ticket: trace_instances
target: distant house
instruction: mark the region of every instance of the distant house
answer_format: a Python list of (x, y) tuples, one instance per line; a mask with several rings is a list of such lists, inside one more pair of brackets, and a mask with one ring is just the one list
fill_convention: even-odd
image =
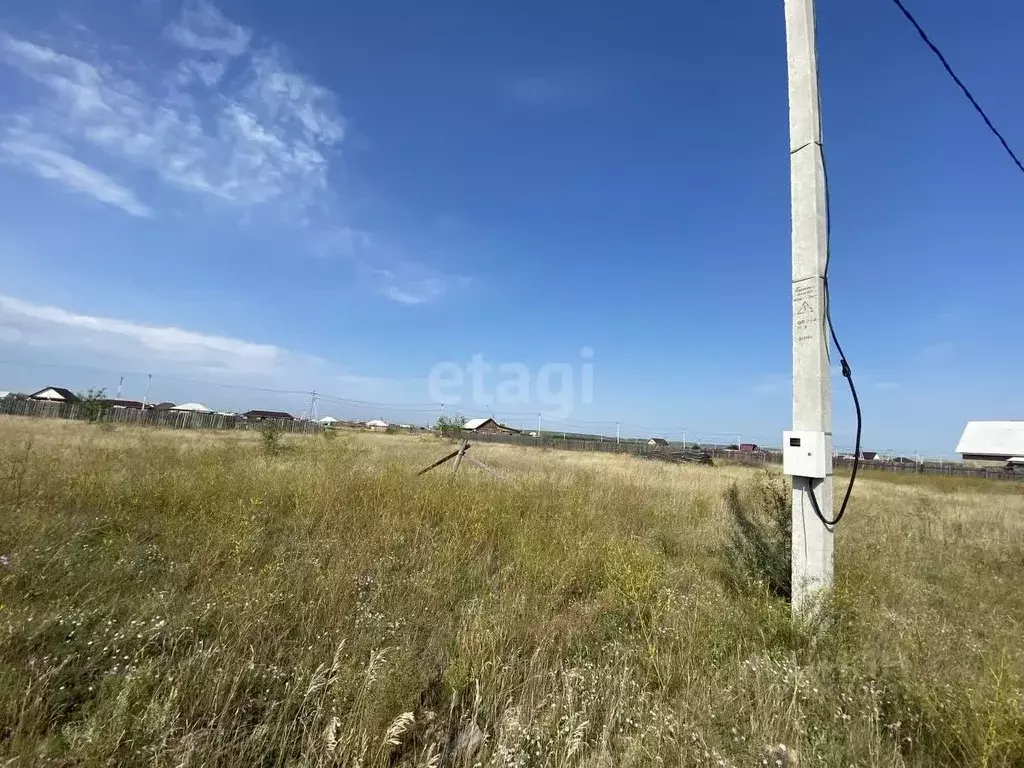
[(169, 411), (175, 409), (175, 404), (171, 402), (162, 402), (155, 405), (149, 406), (155, 411)]
[(294, 418), (290, 413), (265, 410), (251, 410), (243, 414), (244, 418), (251, 421), (280, 420), (292, 421)]
[(648, 440), (647, 443), (648, 446), (667, 447), (669, 444), (668, 440), (660, 437), (656, 437)]
[(189, 402), (173, 406), (168, 410), (175, 411), (180, 411), (202, 413), (212, 413), (211, 409), (200, 403)]
[(872, 461), (876, 460), (878, 455), (876, 451), (861, 451), (861, 458), (864, 460)]
[(115, 398), (101, 400), (100, 403), (105, 407), (123, 409), (131, 409), (142, 410), (144, 405), (139, 401), (135, 401)]
[(478, 418), (467, 421), (462, 427), (463, 430), (478, 433), (503, 434), (520, 434), (519, 430), (505, 426), (497, 422), (492, 418)]
[(380, 432), (386, 431), (388, 428), (388, 423), (382, 420), (376, 419), (378, 420), (371, 420), (366, 422), (365, 426), (371, 430), (371, 431)]
[(48, 387), (29, 395), (30, 399), (43, 401), (73, 403), (79, 402), (80, 398), (68, 389), (61, 387)]
[(742, 452), (755, 452), (759, 450), (758, 445), (751, 443), (742, 443), (738, 445), (738, 450)]
[(1024, 456), (1024, 421), (971, 421), (966, 425), (956, 449), (965, 463), (975, 466), (1005, 466), (1010, 459)]
[(325, 416), (318, 419), (318, 423), (326, 425), (330, 425), (338, 422), (337, 418), (330, 416)]

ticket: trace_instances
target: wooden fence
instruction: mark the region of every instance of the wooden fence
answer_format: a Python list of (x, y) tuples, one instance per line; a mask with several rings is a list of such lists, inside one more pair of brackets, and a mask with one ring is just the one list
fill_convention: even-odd
[(0, 399), (0, 415), (15, 415), (32, 417), (90, 421), (181, 429), (258, 429), (271, 425), (285, 432), (310, 434), (323, 431), (325, 427), (319, 423), (302, 420), (278, 420), (250, 421), (240, 416), (200, 412), (109, 407), (102, 408), (95, 404), (48, 402), (7, 397)]
[[(667, 446), (649, 445), (644, 441), (608, 439), (604, 441), (594, 440), (564, 439), (556, 435), (548, 434), (538, 438), (523, 434), (472, 433), (471, 440), (475, 442), (491, 442), (566, 450), (599, 451), (643, 456), (660, 452), (682, 450), (682, 444), (671, 443)], [(982, 468), (970, 467), (957, 463), (917, 462), (890, 462), (878, 460), (862, 460), (860, 464), (861, 470), (983, 479), (1024, 481), (1024, 473), (1017, 473), (999, 468)], [(782, 464), (782, 454), (778, 451), (740, 451), (722, 446), (704, 445), (700, 447), (714, 459), (754, 466)], [(852, 467), (853, 459), (835, 458), (832, 463), (836, 469), (847, 470)]]
[[(64, 403), (8, 398), (0, 398), (0, 415), (10, 415), (90, 421), (97, 420), (113, 423), (181, 429), (259, 429), (271, 424), (285, 432), (307, 434), (322, 432), (326, 427), (320, 423), (300, 420), (249, 421), (241, 416), (184, 411), (163, 411), (122, 408), (105, 408), (98, 414), (95, 406), (77, 403)], [(489, 442), (564, 450), (593, 451), (644, 456), (684, 448), (681, 444), (671, 443), (667, 446), (648, 445), (646, 441), (609, 439), (603, 440), (564, 439), (555, 434), (546, 434), (539, 438), (525, 434), (471, 433), (458, 432), (451, 436), (468, 437), (475, 442)], [(953, 463), (921, 462), (891, 462), (872, 460), (860, 462), (863, 470), (969, 478), (1024, 481), (1024, 474), (997, 468), (975, 468)], [(701, 448), (714, 459), (754, 466), (782, 463), (781, 451), (740, 451), (719, 446), (705, 445)], [(852, 459), (836, 458), (833, 462), (835, 469), (850, 469)]]

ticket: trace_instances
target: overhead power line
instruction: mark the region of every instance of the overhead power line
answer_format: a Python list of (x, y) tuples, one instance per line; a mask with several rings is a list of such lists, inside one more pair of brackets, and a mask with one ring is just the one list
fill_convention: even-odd
[(994, 125), (984, 110), (961, 79), (955, 72), (941, 51), (933, 42), (915, 18), (906, 7), (901, 0), (892, 0), (904, 16), (916, 30), (919, 35), (940, 61), (946, 71), (958, 86), (979, 114), (989, 129), (996, 137), (1021, 172), (1024, 173), (1024, 165), (1011, 148), (1002, 134)]

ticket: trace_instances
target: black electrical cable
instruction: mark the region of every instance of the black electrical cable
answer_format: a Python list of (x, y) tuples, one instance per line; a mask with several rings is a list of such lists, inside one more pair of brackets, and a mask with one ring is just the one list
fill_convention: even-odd
[(829, 270), (831, 259), (831, 218), (830, 195), (826, 158), (821, 139), (822, 133), (820, 91), (818, 97), (818, 138), (791, 151), (791, 156), (813, 144), (818, 148), (822, 169), (826, 227), (825, 260), (822, 280), (823, 284), (825, 319), (831, 339), (839, 354), (842, 374), (848, 383), (856, 412), (856, 429), (854, 459), (849, 483), (838, 513), (833, 520), (827, 519), (821, 510), (814, 492), (812, 479), (808, 478), (808, 490), (812, 507), (816, 515), (825, 526), (830, 528), (839, 523), (845, 515), (856, 479), (861, 458), (862, 412), (851, 369), (832, 322), (829, 280)]
[(856, 413), (856, 428), (854, 458), (849, 482), (838, 513), (833, 520), (826, 519), (819, 506), (812, 487), (809, 494), (814, 513), (825, 526), (832, 527), (839, 523), (845, 515), (858, 472), (861, 456), (862, 412), (851, 369), (834, 327), (831, 315), (831, 306), (828, 276), (831, 257), (831, 230), (830, 199), (827, 169), (823, 147), (820, 142), (814, 142), (817, 146), (822, 163), (825, 204), (826, 232), (826, 254), (823, 281), (825, 318), (831, 339), (835, 346), (840, 358), (841, 371), (849, 386)]
[[(832, 322), (828, 274), (831, 255), (831, 229), (830, 200), (825, 155), (821, 142), (816, 141), (823, 167), (826, 226), (826, 259), (823, 278), (825, 317), (831, 339), (839, 355), (842, 374), (848, 383), (853, 401), (857, 420), (854, 457), (850, 479), (838, 514), (831, 521), (823, 516), (812, 488), (810, 496), (812, 506), (817, 517), (828, 527), (836, 525), (845, 514), (859, 468), (861, 456), (862, 412), (851, 369)], [(892, 0), (899, 10), (938, 59), (946, 71), (969, 101), (1018, 168), (1024, 173), (1024, 166), (968, 88), (955, 72), (940, 49), (935, 45), (913, 15), (900, 0)], [(803, 150), (806, 145), (794, 151)]]
[(946, 71), (958, 86), (982, 118), (989, 129), (996, 137), (1019, 169), (1024, 173), (1024, 165), (1013, 151), (1004, 137), (996, 128), (970, 91), (954, 71), (941, 51), (931, 40), (927, 34), (915, 18), (900, 0), (892, 0), (914, 28), (925, 43), (937, 57)]

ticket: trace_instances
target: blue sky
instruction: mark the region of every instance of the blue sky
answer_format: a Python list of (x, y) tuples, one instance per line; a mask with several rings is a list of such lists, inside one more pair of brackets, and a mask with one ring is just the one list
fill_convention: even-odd
[[(470, 386), (446, 393), (446, 409), (531, 425), (542, 410), (548, 426), (636, 434), (730, 436), (775, 444), (790, 421), (789, 193), (784, 30), (781, 3), (637, 3), (606, 9), (578, 1), (555, 4), (250, 2), (38, 2), (0, 8), (0, 389), (104, 386), (111, 392), (126, 373), (125, 396), (142, 398), (146, 373), (154, 373), (154, 399), (200, 400), (216, 408), (287, 407), (299, 413), (309, 397), (185, 382), (329, 393), (318, 412), (426, 422), (437, 416), (430, 375), (440, 362), (518, 364), (530, 373), (530, 391), (499, 398), (500, 372), (483, 379), (490, 401), (474, 402)], [(866, 447), (948, 455), (968, 418), (1019, 418), (1018, 308), (1023, 277), (1020, 174), (890, 2), (819, 4), (820, 70), (833, 214), (832, 310), (863, 394)], [(936, 1), (911, 6), (1014, 146), (1024, 147), (1024, 102), (1016, 74), (1024, 70), (1024, 7), (1010, 0)], [(570, 414), (538, 395), (538, 379), (549, 364), (568, 364), (575, 383)], [(854, 425), (843, 381), (834, 380), (836, 444), (850, 444)], [(581, 396), (584, 348), (592, 350), (593, 397)]]

